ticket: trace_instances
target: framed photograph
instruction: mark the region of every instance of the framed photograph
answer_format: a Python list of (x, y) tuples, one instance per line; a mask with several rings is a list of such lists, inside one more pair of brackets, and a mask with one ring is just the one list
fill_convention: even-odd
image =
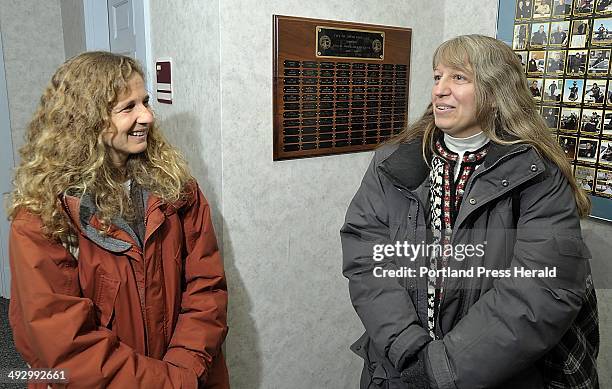
[(575, 159), (577, 147), (577, 138), (570, 136), (559, 135), (558, 141), (566, 157), (569, 161), (573, 161)]
[(612, 140), (601, 140), (600, 142), (599, 157), (598, 161), (600, 165), (612, 166)]
[(580, 137), (578, 141), (577, 154), (577, 160), (589, 163), (595, 163), (597, 160), (597, 153), (599, 146), (599, 140), (595, 139), (581, 138)]
[(593, 20), (593, 25), (591, 37), (591, 45), (593, 46), (608, 45), (612, 44), (612, 18), (601, 18)]
[(610, 49), (597, 49), (593, 50), (590, 50), (587, 71), (588, 75), (607, 75), (609, 70), (610, 54)]
[(570, 48), (582, 48), (586, 47), (587, 39), (590, 29), (590, 19), (582, 19), (580, 20), (573, 20), (571, 24), (571, 29)]
[(594, 7), (594, 1), (596, 0), (574, 0), (574, 4), (573, 15), (577, 16), (584, 15), (589, 15), (593, 13)]
[(596, 177), (595, 194), (601, 196), (608, 197), (612, 197), (612, 171), (604, 169), (598, 169), (597, 175)]
[(612, 13), (612, 0), (597, 0), (595, 9), (595, 13), (598, 14), (608, 14)]
[(581, 166), (576, 166), (574, 174), (576, 181), (579, 187), (588, 192), (590, 192), (593, 190), (595, 182), (595, 169), (593, 168)]
[(581, 125), (580, 132), (581, 135), (590, 136), (597, 136), (600, 134), (603, 118), (603, 111), (601, 110), (584, 109), (582, 113)]
[(519, 24), (514, 26), (513, 45), (513, 50), (525, 50), (527, 46), (527, 32), (529, 28), (529, 24)]
[(565, 81), (563, 93), (563, 103), (577, 105), (582, 103), (582, 99), (584, 87), (584, 80), (580, 79), (566, 79)]
[(560, 107), (542, 106), (542, 116), (547, 125), (549, 129), (557, 130), (558, 126), (560, 111)]
[(528, 81), (529, 88), (534, 100), (539, 101), (542, 99), (542, 89), (543, 79), (529, 78)]
[(548, 41), (548, 36), (550, 28), (550, 23), (546, 23), (533, 23), (531, 26), (530, 44), (530, 48), (541, 48), (547, 45)]
[(558, 103), (561, 101), (561, 97), (563, 88), (563, 79), (544, 79), (543, 98), (543, 102), (551, 102)]
[(612, 109), (612, 82), (610, 81), (608, 81), (608, 86), (606, 94), (605, 104), (607, 105), (608, 109)]
[(580, 120), (581, 108), (571, 108), (563, 107), (561, 111), (560, 121), (560, 125), (559, 127), (560, 131), (570, 133), (577, 134), (579, 124)]
[(549, 51), (547, 55), (546, 68), (546, 74), (552, 75), (556, 75), (558, 76), (563, 75), (565, 67), (565, 59), (566, 51)]
[(570, 21), (561, 21), (559, 22), (552, 22), (550, 26), (549, 46), (556, 47), (567, 47), (569, 39), (570, 33)]
[(543, 74), (545, 66), (545, 51), (529, 51), (529, 59), (527, 65), (527, 75), (539, 75)]
[(566, 75), (575, 76), (581, 76), (585, 74), (586, 70), (586, 63), (588, 52), (585, 48), (582, 50), (572, 50), (568, 51), (567, 55), (566, 68)]
[(603, 122), (602, 135), (605, 137), (612, 137), (612, 111), (605, 111), (604, 116)]
[(553, 3), (552, 17), (555, 18), (563, 18), (567, 17), (571, 15), (572, 5), (572, 0), (554, 0)]
[(533, 19), (537, 19), (548, 18), (551, 16), (552, 10), (552, 0), (535, 0), (534, 3), (533, 15)]
[(606, 96), (606, 80), (587, 79), (586, 82), (583, 101), (583, 104), (590, 106), (596, 106), (598, 107), (603, 106)]
[(533, 3), (531, 0), (518, 0), (516, 3), (515, 19), (518, 20), (527, 20), (531, 18), (532, 17)]

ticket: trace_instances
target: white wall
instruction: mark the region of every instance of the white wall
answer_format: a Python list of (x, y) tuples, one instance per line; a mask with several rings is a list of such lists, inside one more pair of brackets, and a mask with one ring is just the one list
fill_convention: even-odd
[[(8, 183), (12, 174), (14, 160), (18, 160), (18, 149), (22, 145), (26, 127), (38, 103), (43, 90), (55, 70), (64, 60), (64, 51), (59, 0), (53, 0), (42, 2), (34, 0), (0, 0), (0, 24), (6, 84), (0, 83), (0, 88), (4, 89), (1, 93), (6, 93), (10, 123), (10, 129), (5, 127), (9, 119), (3, 116), (1, 124), (3, 127), (0, 140), (4, 145), (1, 150), (3, 154), (0, 159), (0, 175), (1, 179), (0, 192), (9, 192)], [(8, 262), (3, 263), (0, 259), (1, 271), (4, 275), (0, 286), (3, 296), (8, 296)], [(6, 234), (8, 227), (3, 210), (0, 215), (3, 219), (0, 228), (2, 232), (0, 246), (5, 253), (7, 247)]]
[(436, 19), (436, 8), (421, 1), (332, 2), (319, 0), (309, 1), (222, 0), (221, 5), (221, 85), (223, 148), (223, 185), (224, 249), (231, 284), (230, 335), (226, 344), (234, 388), (356, 388), (362, 363), (347, 347), (362, 334), (362, 327), (350, 303), (346, 280), (342, 277), (339, 232), (348, 203), (354, 194), (372, 154), (363, 153), (277, 162), (272, 162), (272, 15), (277, 14), (398, 26), (413, 28), (413, 47), (410, 112), (413, 116), (425, 108), (429, 81), (429, 54), (442, 38), (442, 28), (431, 30), (431, 21)]
[[(11, 133), (8, 102), (8, 96), (6, 92), (6, 85), (2, 39), (0, 30), (0, 141), (0, 181), (0, 198), (11, 190), (11, 169), (13, 165), (13, 149), (11, 140)], [(0, 296), (5, 297), (10, 297), (10, 271), (8, 257), (8, 241), (9, 225), (4, 207), (0, 205)]]
[(481, 34), (496, 37), (498, 6), (499, 0), (458, 1), (456, 0), (446, 0), (443, 2), (444, 22), (444, 41), (458, 35), (469, 34)]
[(22, 145), (26, 127), (38, 103), (43, 90), (55, 70), (65, 59), (60, 5), (58, 0), (41, 1), (31, 0), (0, 0), (0, 26), (2, 34), (9, 106), (11, 121), (12, 139), (15, 152)]
[(153, 90), (151, 97), (157, 117), (170, 142), (179, 147), (189, 161), (192, 172), (198, 180), (212, 208), (215, 228), (220, 243), (223, 235), (221, 206), (222, 202), (222, 168), (220, 83), (219, 70), (220, 57), (219, 52), (219, 1), (207, 1), (205, 6), (200, 1), (150, 1), (152, 59), (170, 56), (173, 60), (173, 105), (157, 104)]

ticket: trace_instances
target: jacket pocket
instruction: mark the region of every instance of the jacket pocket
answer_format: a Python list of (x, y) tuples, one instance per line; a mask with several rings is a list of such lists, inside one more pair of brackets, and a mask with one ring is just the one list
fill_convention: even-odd
[(115, 303), (119, 289), (120, 282), (104, 274), (99, 274), (98, 277), (93, 301), (96, 312), (96, 315), (100, 322), (100, 326), (108, 327), (113, 316)]
[(370, 338), (365, 332), (357, 341), (350, 346), (350, 349), (364, 360), (364, 367), (361, 376), (360, 389), (408, 389), (407, 384), (401, 381), (399, 374), (393, 367), (389, 361), (385, 361), (386, 358), (378, 356), (375, 350), (371, 349)]

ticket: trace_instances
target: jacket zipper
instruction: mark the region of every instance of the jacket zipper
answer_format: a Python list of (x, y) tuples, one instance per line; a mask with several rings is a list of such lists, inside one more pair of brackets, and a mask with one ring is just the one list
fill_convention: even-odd
[[(413, 226), (413, 235), (416, 240), (417, 235), (418, 225), (418, 220), (420, 216), (420, 209), (421, 203), (417, 196), (413, 194), (406, 188), (396, 186), (397, 189), (406, 197), (411, 200), (415, 201), (416, 205), (416, 212), (414, 216), (416, 220), (415, 219), (415, 223), (411, 223)], [(417, 304), (416, 308), (417, 316), (422, 323), (421, 315), (422, 311), (421, 294), (420, 289), (418, 283), (418, 277), (417, 279), (415, 290), (415, 297)], [(404, 280), (404, 287), (407, 288), (407, 282), (408, 281)], [(408, 217), (410, 218), (410, 211), (409, 209)]]
[[(150, 348), (149, 340), (148, 335), (148, 322), (146, 310), (146, 259), (145, 254), (146, 240), (143, 240), (142, 245), (142, 251), (135, 245), (131, 244), (131, 249), (140, 255), (142, 259), (143, 277), (144, 288), (140, 294), (140, 300), (141, 312), (143, 320), (143, 325), (145, 344), (145, 355), (148, 355)], [(150, 209), (146, 214), (144, 219), (145, 231), (146, 233), (146, 228), (148, 221), (149, 216), (154, 209), (156, 209), (161, 202), (159, 201), (154, 203)]]
[[(510, 153), (505, 155), (499, 158), (489, 167), (478, 172), (475, 172), (469, 180), (466, 186), (464, 193), (464, 199), (466, 194), (468, 194), (474, 181), (480, 176), (489, 171), (498, 165), (501, 161), (510, 157), (521, 153), (527, 151), (527, 148), (522, 148)], [(451, 244), (455, 243), (454, 242), (454, 237), (456, 234), (456, 230), (458, 230), (458, 224), (453, 226), (453, 231), (452, 235)], [(515, 184), (514, 186), (508, 189), (508, 190), (512, 189), (519, 184)]]
[[(464, 193), (467, 194), (473, 183), (477, 178), (497, 166), (500, 162), (513, 156), (527, 151), (527, 148), (523, 147), (499, 158), (487, 168), (475, 173), (470, 179)], [(462, 318), (466, 315), (469, 308), (465, 301), (465, 292), (466, 288), (463, 288), (462, 280), (460, 279), (458, 287), (459, 291), (459, 311)], [(507, 193), (528, 180), (536, 176), (534, 175), (526, 178), (516, 183), (505, 191), (503, 193)], [(451, 244), (453, 246), (459, 225), (457, 223), (453, 228), (453, 232), (451, 238)], [(440, 308), (443, 305), (446, 294), (443, 294), (440, 304)], [(489, 201), (494, 200), (500, 196), (496, 196)], [(437, 319), (439, 329), (439, 315)], [(475, 285), (470, 285), (468, 286), (472, 287)]]
[[(146, 213), (144, 221), (145, 236), (142, 243), (143, 248), (142, 252), (143, 266), (144, 289), (142, 292), (141, 305), (142, 309), (144, 333), (146, 351), (145, 352), (148, 356), (150, 349), (149, 339), (148, 336), (148, 321), (146, 309), (146, 285), (147, 281), (146, 272), (146, 258), (144, 253), (146, 246), (146, 232), (148, 223), (148, 219), (150, 214), (155, 207), (153, 207)], [(153, 206), (157, 206), (156, 202)]]
[[(147, 240), (146, 233), (148, 222), (149, 217), (152, 212), (160, 206), (161, 201), (157, 200), (146, 213), (144, 221), (145, 231), (145, 236), (142, 243), (143, 248), (142, 252), (143, 264), (143, 273), (145, 288), (142, 293), (142, 297), (141, 302), (143, 319), (145, 343), (146, 351), (147, 356), (150, 350), (150, 345), (148, 335), (148, 321), (146, 309), (146, 258), (144, 253), (146, 246)], [(154, 234), (152, 232), (151, 236)]]

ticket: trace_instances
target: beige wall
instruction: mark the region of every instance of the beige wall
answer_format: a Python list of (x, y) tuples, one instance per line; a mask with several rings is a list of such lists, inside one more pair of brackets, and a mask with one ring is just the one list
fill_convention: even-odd
[(496, 37), (498, 4), (499, 0), (458, 1), (454, 0), (445, 0), (442, 7), (444, 14), (444, 41), (458, 35), (469, 34), (481, 34)]
[(211, 205), (216, 232), (220, 243), (223, 235), (221, 206), (222, 180), (221, 114), (219, 66), (221, 58), (219, 54), (219, 1), (208, 1), (205, 6), (195, 1), (151, 1), (151, 34), (152, 58), (171, 57), (173, 61), (173, 105), (160, 104), (152, 99), (157, 116), (170, 141), (179, 147), (189, 161), (192, 172), (198, 180)]
[(0, 26), (2, 33), (4, 57), (12, 135), (15, 155), (18, 149), (23, 143), (25, 129), (35, 109), (44, 88), (55, 70), (64, 60), (64, 47), (60, 7), (59, 0), (40, 1), (34, 0), (0, 0)]

